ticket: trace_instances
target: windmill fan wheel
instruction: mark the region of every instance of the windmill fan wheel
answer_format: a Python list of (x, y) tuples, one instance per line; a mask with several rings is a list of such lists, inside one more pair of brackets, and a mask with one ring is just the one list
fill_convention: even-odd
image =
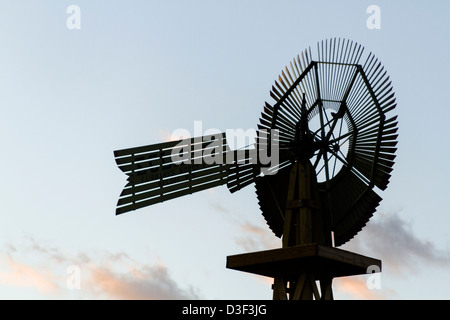
[(276, 236), (281, 237), (283, 233), (284, 216), (290, 169), (297, 161), (306, 161), (311, 165), (316, 175), (315, 184), (321, 207), (320, 211), (324, 233), (334, 233), (335, 246), (340, 246), (354, 237), (366, 224), (372, 216), (381, 200), (375, 189), (385, 190), (388, 185), (395, 157), (397, 138), (397, 115), (390, 115), (396, 106), (396, 101), (389, 76), (377, 58), (371, 53), (365, 54), (362, 46), (352, 41), (343, 39), (330, 39), (317, 43), (317, 56), (313, 58), (310, 48), (305, 50), (299, 55), (283, 70), (270, 91), (270, 95), (274, 100), (273, 104), (266, 103), (257, 130), (267, 132), (271, 129), (278, 129), (280, 157), (277, 174), (258, 177), (255, 181), (260, 208), (267, 223)]

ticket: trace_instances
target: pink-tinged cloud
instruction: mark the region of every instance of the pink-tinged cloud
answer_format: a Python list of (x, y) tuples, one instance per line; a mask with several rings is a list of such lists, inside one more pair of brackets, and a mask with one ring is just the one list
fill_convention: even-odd
[(199, 299), (194, 289), (190, 288), (186, 290), (182, 288), (171, 278), (167, 267), (161, 264), (152, 266), (134, 267), (127, 272), (121, 273), (104, 267), (90, 266), (87, 271), (88, 273), (87, 278), (84, 282), (89, 291), (97, 297), (102, 298), (126, 300), (141, 300), (145, 299), (154, 300)]
[[(186, 288), (181, 287), (171, 275), (169, 270), (161, 261), (154, 264), (141, 264), (131, 259), (124, 253), (102, 253), (94, 255), (84, 252), (71, 256), (67, 252), (63, 254), (63, 248), (50, 247), (32, 239), (28, 239), (29, 245), (19, 247), (10, 245), (3, 251), (7, 253), (2, 257), (0, 253), (0, 284), (16, 288), (23, 288), (26, 295), (27, 289), (36, 289), (40, 294), (39, 299), (55, 298), (62, 299), (68, 298), (99, 299), (131, 299), (135, 300), (148, 299), (170, 300), (181, 299), (199, 299), (198, 290), (190, 286)], [(69, 287), (69, 280), (73, 275), (66, 272), (69, 266), (76, 266), (79, 271), (80, 287), (75, 289)], [(24, 263), (25, 256), (32, 259), (33, 263)], [(14, 297), (3, 296), (3, 298), (9, 299)]]
[(21, 287), (34, 288), (44, 294), (53, 293), (57, 291), (58, 287), (55, 283), (53, 278), (49, 270), (38, 270), (14, 260), (10, 256), (3, 259), (2, 265), (4, 270), (0, 271), (0, 283), (3, 285), (15, 287)]
[(170, 131), (166, 129), (162, 129), (157, 133), (157, 137), (161, 142), (174, 141), (191, 138), (191, 134), (190, 133), (187, 129), (178, 129), (171, 131)]
[(245, 221), (240, 225), (242, 233), (242, 236), (237, 237), (235, 241), (239, 245), (246, 251), (249, 252), (277, 248), (281, 246), (281, 240), (275, 236), (273, 234), (269, 229), (270, 228), (265, 228), (256, 224)]
[(347, 277), (337, 278), (333, 280), (333, 285), (334, 295), (338, 294), (343, 296), (348, 299), (363, 300), (387, 300), (386, 291), (382, 290), (382, 286), (379, 288), (373, 288), (371, 289), (367, 283), (367, 276), (353, 276), (351, 277)]

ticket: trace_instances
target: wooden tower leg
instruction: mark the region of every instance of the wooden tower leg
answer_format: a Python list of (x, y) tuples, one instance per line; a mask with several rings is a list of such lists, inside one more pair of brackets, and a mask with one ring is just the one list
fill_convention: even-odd
[(322, 295), (321, 299), (324, 300), (333, 300), (332, 285), (332, 278), (328, 278), (330, 279), (322, 279), (320, 282), (320, 284)]
[[(311, 165), (309, 161), (297, 162), (291, 169), (285, 216), (285, 222), (282, 241), (282, 246), (285, 248), (293, 246), (310, 244), (317, 240), (313, 233), (313, 212), (314, 203), (312, 186), (314, 186)], [(332, 300), (332, 279), (320, 280), (321, 294), (320, 294), (313, 276), (309, 274), (301, 274), (296, 278), (288, 280), (282, 275), (275, 277), (273, 288), (273, 300), (304, 300), (321, 299)]]
[(296, 282), (292, 282), (293, 288), (294, 290), (292, 295), (291, 300), (312, 300), (313, 298), (313, 292), (312, 285), (310, 277), (306, 274), (301, 274)]
[(286, 289), (287, 285), (283, 277), (282, 276), (278, 276), (274, 278), (273, 291), (273, 300), (287, 300), (288, 298)]
[(294, 281), (285, 281), (283, 277), (277, 277), (274, 279), (273, 292), (273, 300), (311, 300), (315, 299), (317, 300), (324, 299), (324, 296), (321, 297), (314, 278), (310, 274), (303, 273)]

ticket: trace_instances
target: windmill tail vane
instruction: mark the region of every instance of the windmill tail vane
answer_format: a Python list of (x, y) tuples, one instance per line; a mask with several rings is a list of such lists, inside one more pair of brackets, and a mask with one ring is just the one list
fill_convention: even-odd
[(273, 129), (269, 132), (259, 131), (255, 143), (248, 148), (235, 150), (230, 149), (225, 132), (140, 147), (118, 150), (114, 152), (116, 162), (119, 168), (128, 175), (127, 183), (119, 198), (116, 214), (120, 214), (157, 203), (217, 186), (227, 184), (230, 191), (234, 192), (254, 181), (257, 176), (276, 174), (279, 166), (279, 156), (278, 129)]

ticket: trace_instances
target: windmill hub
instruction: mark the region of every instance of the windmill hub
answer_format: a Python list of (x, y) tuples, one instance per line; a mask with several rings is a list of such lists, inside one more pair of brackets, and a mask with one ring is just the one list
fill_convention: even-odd
[(301, 136), (298, 140), (293, 142), (291, 148), (292, 151), (294, 156), (294, 159), (310, 159), (314, 154), (317, 149), (321, 149), (311, 136), (307, 135), (305, 136)]
[(339, 144), (330, 140), (330, 137), (327, 136), (322, 139), (315, 137), (313, 132), (309, 130), (306, 131), (301, 129), (297, 131), (297, 136), (295, 140), (291, 143), (290, 149), (294, 155), (294, 159), (298, 159), (309, 160), (315, 156), (317, 151), (321, 150), (323, 152), (328, 151), (339, 152), (340, 148)]
[(332, 148), (334, 152), (338, 152), (340, 149), (340, 148), (339, 144), (335, 143), (336, 144), (333, 144)]

